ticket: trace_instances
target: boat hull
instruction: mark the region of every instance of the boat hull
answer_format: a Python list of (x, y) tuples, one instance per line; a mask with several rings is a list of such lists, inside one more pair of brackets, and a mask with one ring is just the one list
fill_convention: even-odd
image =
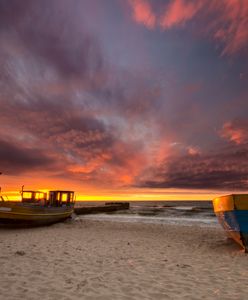
[(0, 224), (7, 224), (40, 225), (46, 225), (51, 224), (62, 221), (70, 217), (73, 212), (73, 206), (57, 207), (47, 207), (36, 205), (25, 204), (16, 202), (4, 202), (0, 204)]
[(246, 253), (248, 250), (248, 195), (229, 195), (214, 199), (213, 202), (214, 210), (219, 222), (225, 230), (226, 234), (244, 248)]

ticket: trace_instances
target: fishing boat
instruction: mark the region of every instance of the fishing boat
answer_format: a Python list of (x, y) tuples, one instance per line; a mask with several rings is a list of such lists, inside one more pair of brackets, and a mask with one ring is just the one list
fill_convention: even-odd
[(231, 194), (233, 195), (228, 195), (215, 198), (213, 201), (214, 211), (217, 217), (219, 222), (222, 226), (226, 232), (228, 236), (234, 240), (240, 245), (244, 248), (245, 252), (248, 252), (248, 194)]
[(6, 201), (2, 195), (0, 198), (0, 224), (14, 224), (37, 225), (43, 225), (50, 224), (62, 221), (70, 217), (73, 212), (74, 206), (74, 192), (70, 191), (56, 190), (47, 192), (27, 190), (22, 190), (21, 195), (21, 201)]

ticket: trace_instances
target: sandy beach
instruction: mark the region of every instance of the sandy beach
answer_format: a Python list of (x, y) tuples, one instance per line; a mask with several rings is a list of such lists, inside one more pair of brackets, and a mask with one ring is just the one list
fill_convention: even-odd
[(248, 256), (234, 243), (226, 238), (221, 228), (157, 224), (140, 224), (78, 219), (73, 221), (57, 224), (47, 227), (15, 229), (0, 229), (0, 262), (1, 266), (0, 299), (23, 299), (27, 300), (42, 299), (247, 299)]

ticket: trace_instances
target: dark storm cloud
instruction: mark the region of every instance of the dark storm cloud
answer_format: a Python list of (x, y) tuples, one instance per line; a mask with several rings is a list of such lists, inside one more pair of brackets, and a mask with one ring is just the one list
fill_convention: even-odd
[(60, 1), (56, 0), (50, 1), (46, 0), (42, 1), (32, 1), (26, 0), (21, 2), (15, 0), (11, 1), (1, 1), (0, 6), (1, 32), (6, 33), (13, 38), (17, 37), (32, 54), (45, 60), (47, 64), (52, 64), (58, 71), (60, 75), (67, 78), (75, 76), (84, 76), (89, 75), (89, 72), (97, 72), (102, 66), (102, 59), (99, 47), (95, 38), (84, 30), (79, 18), (77, 10), (82, 2), (75, 0), (70, 2), (62, 0)]
[(38, 149), (28, 149), (22, 146), (13, 144), (13, 143), (2, 140), (0, 140), (0, 164), (1, 170), (4, 174), (11, 175), (16, 175), (23, 172), (28, 171), (32, 169), (37, 169), (41, 167), (45, 169), (52, 164), (52, 160), (44, 153)]
[(155, 180), (145, 181), (142, 186), (154, 188), (172, 188), (195, 189), (232, 190), (248, 190), (248, 145), (246, 145), (241, 148), (233, 147), (226, 149), (222, 149), (222, 152), (215, 154), (204, 155), (200, 154), (192, 155), (187, 155), (179, 157), (171, 157), (169, 161), (160, 166), (155, 172), (154, 176)]

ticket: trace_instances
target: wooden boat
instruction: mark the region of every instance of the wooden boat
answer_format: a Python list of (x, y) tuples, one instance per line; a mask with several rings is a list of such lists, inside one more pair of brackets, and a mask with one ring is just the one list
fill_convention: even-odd
[(226, 232), (228, 236), (234, 240), (240, 245), (244, 248), (245, 252), (248, 252), (248, 194), (231, 194), (233, 195), (228, 195), (215, 198), (213, 201), (214, 210), (219, 222), (222, 226)]
[(74, 206), (74, 191), (61, 191), (63, 190), (50, 191), (47, 193), (39, 191), (21, 191), (21, 201), (5, 201), (2, 195), (0, 198), (0, 223), (9, 224), (41, 225), (50, 224), (62, 221), (70, 217), (73, 212)]

